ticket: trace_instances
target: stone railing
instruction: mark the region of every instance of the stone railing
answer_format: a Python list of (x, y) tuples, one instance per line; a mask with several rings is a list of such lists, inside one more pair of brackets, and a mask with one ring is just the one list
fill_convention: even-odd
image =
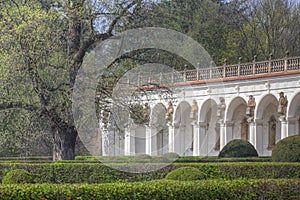
[(192, 81), (207, 80), (221, 79), (233, 77), (238, 77), (253, 76), (261, 74), (269, 74), (277, 72), (286, 72), (296, 70), (300, 70), (300, 56), (298, 57), (288, 57), (280, 59), (276, 59), (258, 62), (254, 61), (249, 63), (241, 63), (233, 65), (227, 65), (215, 67), (203, 68), (199, 68), (191, 70), (177, 71), (165, 73), (155, 74), (150, 76), (144, 75), (137, 76), (134, 80), (128, 80), (128, 84), (138, 86), (145, 85), (145, 81), (151, 85), (151, 83), (160, 84), (173, 84), (175, 83)]

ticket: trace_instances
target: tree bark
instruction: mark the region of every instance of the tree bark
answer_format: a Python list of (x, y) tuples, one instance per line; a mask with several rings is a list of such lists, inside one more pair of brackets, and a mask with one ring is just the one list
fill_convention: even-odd
[(78, 134), (74, 127), (72, 126), (70, 127), (66, 126), (64, 127), (55, 127), (52, 129), (53, 133), (53, 159), (54, 161), (61, 160), (74, 160), (75, 158), (75, 147), (76, 139)]

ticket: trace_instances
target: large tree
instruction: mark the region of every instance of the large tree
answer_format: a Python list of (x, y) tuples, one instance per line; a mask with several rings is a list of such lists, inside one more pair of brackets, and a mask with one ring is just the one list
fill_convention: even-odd
[(143, 3), (139, 0), (125, 1), (115, 1), (55, 0), (35, 0), (31, 1), (21, 0), (12, 0), (10, 1), (1, 1), (0, 6), (0, 43), (1, 47), (0, 52), (1, 79), (0, 90), (1, 94), (0, 105), (0, 110), (6, 110), (13, 112), (24, 110), (35, 113), (41, 119), (47, 122), (47, 126), (51, 132), (54, 146), (53, 151), (54, 160), (63, 160), (74, 159), (75, 155), (75, 143), (78, 134), (75, 127), (71, 106), (71, 97), (77, 73), (81, 66), (85, 55), (97, 42), (100, 42), (110, 37), (116, 32), (115, 28), (120, 22), (124, 27), (126, 24), (126, 20), (122, 20), (135, 12), (137, 5)]

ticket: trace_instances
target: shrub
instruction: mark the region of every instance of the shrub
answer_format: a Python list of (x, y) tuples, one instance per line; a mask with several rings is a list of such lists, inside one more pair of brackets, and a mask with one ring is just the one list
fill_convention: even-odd
[(2, 182), (4, 184), (11, 184), (28, 183), (33, 183), (32, 175), (27, 171), (22, 169), (15, 169), (7, 172), (5, 176), (3, 177)]
[(176, 169), (172, 171), (167, 174), (166, 179), (171, 180), (187, 181), (198, 180), (204, 179), (206, 178), (206, 174), (202, 173), (199, 169), (192, 167), (183, 167)]
[(148, 182), (128, 183), (98, 184), (84, 184), (80, 185), (76, 184), (59, 184), (41, 184), (19, 185), (0, 185), (0, 193), (1, 199), (43, 199), (54, 200), (77, 199), (87, 200), (94, 199), (100, 199), (104, 200), (109, 199), (137, 199), (141, 200), (154, 199), (170, 200), (181, 199), (233, 199), (237, 200), (250, 199), (299, 199), (300, 192), (300, 179), (292, 180), (293, 179), (280, 180), (250, 180), (238, 179), (233, 181), (221, 180), (195, 181), (190, 181), (182, 182), (178, 181), (162, 180)]
[(272, 160), (276, 162), (300, 162), (300, 135), (295, 135), (297, 136), (291, 136), (283, 139), (278, 142), (273, 149), (272, 154)]
[[(239, 162), (227, 162), (225, 163), (176, 163), (168, 165), (164, 163), (143, 163), (138, 165), (137, 171), (140, 170), (146, 169), (147, 173), (129, 173), (115, 169), (118, 168), (124, 168), (128, 167), (128, 164), (118, 163), (106, 165), (99, 163), (66, 163), (44, 164), (26, 164), (22, 163), (16, 164), (6, 164), (0, 163), (0, 181), (2, 178), (5, 170), (13, 167), (16, 169), (22, 169), (31, 173), (35, 183), (57, 183), (61, 184), (66, 183), (92, 183), (125, 182), (125, 181), (132, 182), (155, 180), (165, 178), (168, 173), (175, 169), (182, 167), (193, 167), (198, 169), (207, 175), (207, 178), (216, 178), (231, 179), (246, 178), (253, 179), (257, 178), (261, 179), (296, 178), (300, 178), (300, 163), (265, 163), (261, 162), (257, 163), (253, 162), (249, 163)], [(161, 165), (161, 169), (152, 171), (151, 169), (156, 169)], [(113, 168), (109, 166), (114, 166)]]
[(239, 139), (235, 139), (226, 144), (223, 148), (219, 154), (219, 157), (257, 157), (258, 155), (258, 154), (253, 145), (247, 141)]

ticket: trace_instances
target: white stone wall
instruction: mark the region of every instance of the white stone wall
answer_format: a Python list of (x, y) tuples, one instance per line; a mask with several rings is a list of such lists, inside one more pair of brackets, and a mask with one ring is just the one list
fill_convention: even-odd
[[(255, 147), (260, 155), (271, 155), (272, 150), (268, 149), (270, 128), (269, 123), (271, 116), (274, 116), (276, 120), (276, 133), (275, 138), (276, 142), (283, 138), (291, 135), (300, 134), (300, 74), (294, 74), (292, 75), (272, 76), (256, 78), (241, 78), (238, 80), (231, 80), (216, 82), (211, 82), (204, 84), (188, 84), (172, 88), (173, 92), (173, 104), (174, 108), (173, 121), (171, 125), (167, 126), (164, 118), (169, 100), (165, 99), (160, 99), (155, 93), (151, 93), (145, 100), (151, 106), (151, 117), (149, 125), (141, 126), (133, 126), (125, 130), (125, 138), (116, 142), (118, 147), (124, 147), (125, 155), (133, 155), (137, 153), (145, 153), (153, 155), (159, 155), (170, 151), (174, 151), (183, 155), (217, 155), (219, 151), (214, 148), (220, 135), (220, 148), (233, 139), (242, 138), (243, 122), (246, 115), (246, 108), (249, 95), (253, 95), (256, 101), (256, 108), (254, 114), (254, 121), (248, 123), (247, 138)], [(280, 120), (277, 111), (279, 92), (283, 91), (289, 100), (286, 117), (286, 120)], [(217, 106), (220, 97), (224, 97), (226, 105), (224, 120), (219, 125), (219, 131), (217, 127), (218, 120), (216, 114)], [(199, 106), (197, 121), (194, 125), (190, 116), (193, 100), (196, 100)], [(113, 152), (116, 154), (123, 152), (119, 150)]]

